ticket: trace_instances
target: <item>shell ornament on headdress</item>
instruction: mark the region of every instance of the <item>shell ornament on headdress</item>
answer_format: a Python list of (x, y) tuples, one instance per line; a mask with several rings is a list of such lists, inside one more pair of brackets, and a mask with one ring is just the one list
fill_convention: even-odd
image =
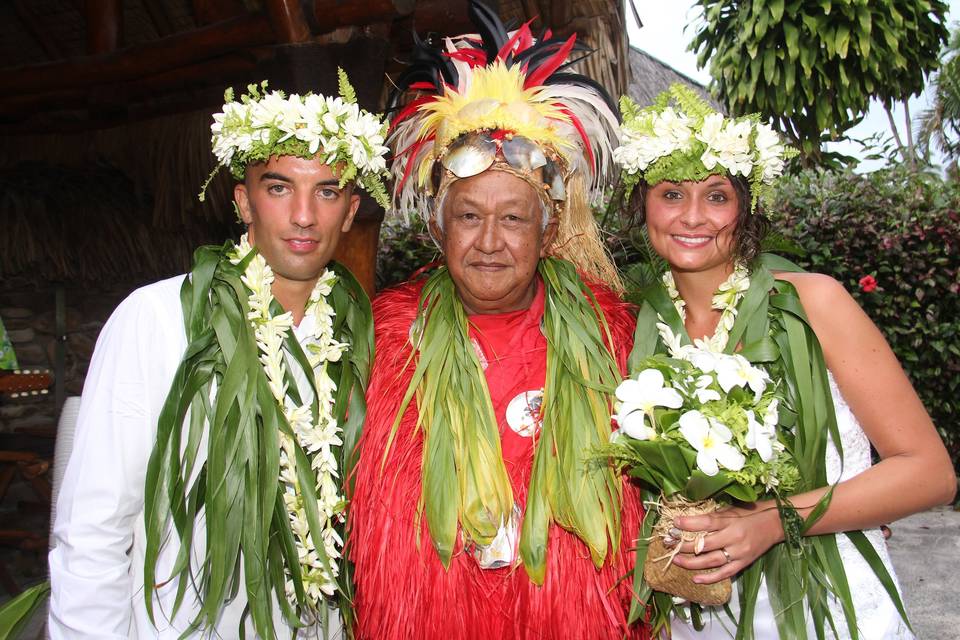
[(391, 102), (395, 111), (387, 142), (393, 152), (393, 211), (406, 215), (416, 213), (430, 219), (437, 201), (452, 181), (492, 169), (508, 171), (530, 183), (560, 219), (555, 254), (572, 261), (588, 277), (617, 285), (619, 278), (599, 236), (589, 203), (607, 186), (613, 167), (612, 150), (618, 141), (619, 125), (614, 102), (597, 82), (566, 69), (590, 52), (577, 43), (575, 34), (566, 39), (554, 37), (548, 29), (536, 39), (527, 23), (510, 33), (492, 9), (472, 0), (468, 12), (479, 33), (446, 38), (441, 48), (433, 47), (417, 38), (411, 66), (396, 80), (397, 90)]

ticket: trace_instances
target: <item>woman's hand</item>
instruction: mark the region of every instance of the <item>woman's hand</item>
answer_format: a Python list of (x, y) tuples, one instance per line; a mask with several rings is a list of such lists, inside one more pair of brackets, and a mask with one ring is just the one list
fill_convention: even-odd
[(778, 511), (773, 503), (758, 503), (745, 507), (731, 507), (712, 514), (680, 517), (675, 520), (675, 528), (690, 532), (706, 531), (707, 535), (703, 540), (702, 549), (697, 550), (698, 542), (683, 542), (673, 562), (680, 567), (691, 570), (717, 569), (717, 571), (695, 576), (692, 581), (701, 584), (710, 584), (732, 577), (750, 565), (770, 547), (784, 539)]

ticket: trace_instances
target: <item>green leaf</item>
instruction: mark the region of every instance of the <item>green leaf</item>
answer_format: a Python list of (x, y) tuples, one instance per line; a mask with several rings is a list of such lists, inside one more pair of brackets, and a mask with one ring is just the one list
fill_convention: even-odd
[(337, 70), (339, 95), (348, 103), (356, 103), (357, 99), (354, 88), (352, 86), (345, 72), (342, 68), (338, 67)]
[(16, 640), (33, 617), (37, 610), (41, 607), (48, 597), (50, 590), (50, 582), (42, 582), (24, 591), (0, 606), (0, 640)]
[(770, 13), (772, 22), (777, 23), (781, 21), (784, 13), (784, 0), (772, 0), (767, 3)]
[[(850, 28), (845, 24), (841, 24), (837, 26), (835, 46), (837, 53), (841, 59), (845, 59), (847, 56), (848, 48), (850, 40)], [(840, 66), (840, 70), (845, 70), (845, 66)]]

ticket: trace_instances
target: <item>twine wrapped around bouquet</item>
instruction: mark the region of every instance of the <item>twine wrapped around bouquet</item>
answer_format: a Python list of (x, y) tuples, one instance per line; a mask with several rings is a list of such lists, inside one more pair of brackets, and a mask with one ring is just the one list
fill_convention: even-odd
[(698, 584), (693, 582), (693, 576), (717, 570), (715, 569), (697, 571), (685, 569), (672, 563), (683, 542), (694, 542), (696, 548), (702, 548), (707, 533), (682, 531), (679, 542), (670, 550), (664, 544), (663, 539), (668, 536), (677, 539), (669, 533), (674, 527), (674, 521), (677, 517), (707, 514), (719, 510), (722, 506), (713, 500), (691, 501), (678, 494), (670, 497), (662, 497), (657, 507), (660, 515), (651, 537), (644, 566), (644, 577), (652, 589), (671, 594), (704, 605), (722, 605), (730, 600), (732, 590), (730, 578), (711, 584)]

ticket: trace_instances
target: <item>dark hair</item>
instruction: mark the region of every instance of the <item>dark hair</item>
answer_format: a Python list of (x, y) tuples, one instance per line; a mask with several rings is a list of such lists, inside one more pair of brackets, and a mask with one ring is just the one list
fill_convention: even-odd
[[(737, 196), (738, 204), (738, 212), (733, 231), (733, 256), (736, 261), (750, 266), (761, 253), (762, 243), (770, 229), (770, 223), (766, 216), (761, 203), (757, 203), (756, 209), (751, 214), (751, 190), (748, 180), (741, 176), (728, 176)], [(640, 224), (645, 224), (645, 198), (650, 185), (642, 180), (633, 191), (628, 203), (628, 210)]]

